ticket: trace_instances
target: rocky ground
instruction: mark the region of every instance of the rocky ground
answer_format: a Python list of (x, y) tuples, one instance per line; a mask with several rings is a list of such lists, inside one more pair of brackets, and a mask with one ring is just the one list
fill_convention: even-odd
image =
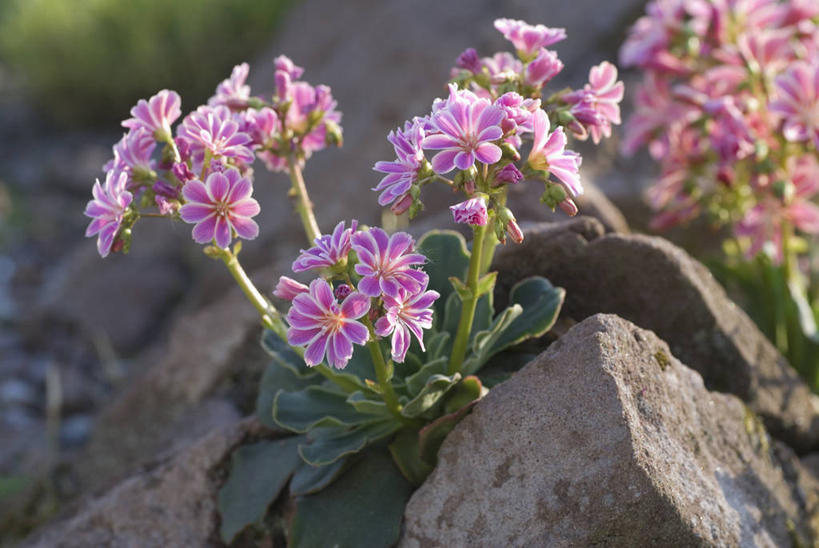
[[(0, 512), (0, 541), (24, 534), (57, 511), (66, 519), (40, 539), (88, 529), (95, 511), (108, 512), (132, 498), (151, 477), (167, 478), (191, 452), (213, 452), (201, 464), (197, 498), (213, 492), (222, 456), (248, 436), (267, 435), (239, 420), (253, 408), (254, 386), (265, 360), (254, 343), (259, 330), (253, 313), (219, 265), (202, 256), (185, 226), (143, 223), (136, 228), (131, 254), (100, 260), (91, 241), (81, 238), (87, 220), (81, 215), (92, 184), (118, 135), (117, 127), (108, 132), (52, 131), (26, 105), (25, 98), (11, 88), (0, 95), (0, 381), (0, 479), (32, 479)], [(344, 114), (345, 147), (316, 155), (305, 172), (323, 227), (352, 216), (373, 224), (381, 213), (368, 189), (378, 181), (370, 166), (391, 154), (385, 134), (408, 117), (428, 111), (459, 52), (470, 45), (486, 55), (507, 46), (490, 24), (495, 17), (508, 16), (567, 28), (570, 38), (556, 47), (567, 67), (557, 86), (584, 83), (590, 65), (615, 57), (627, 25), (644, 9), (642, 0), (511, 1), (436, 2), (305, 0), (294, 7), (270, 47), (250, 65), (254, 92), (272, 88), (271, 57), (284, 52), (305, 68), (308, 81), (330, 84)], [(585, 222), (562, 230), (559, 248), (571, 250), (562, 262), (540, 263), (540, 271), (568, 289), (567, 318), (577, 322), (597, 312), (615, 313), (664, 338), (674, 356), (703, 375), (707, 387), (735, 394), (778, 436), (801, 451), (816, 450), (819, 437), (816, 403), (744, 317), (723, 297), (724, 310), (707, 300), (716, 285), (698, 264), (652, 240), (605, 237), (602, 225)], [(593, 189), (582, 211), (598, 215), (607, 228), (623, 233), (645, 225), (646, 213), (638, 198), (652, 171), (645, 159), (621, 159), (614, 139), (598, 148), (584, 145), (584, 177)], [(285, 198), (285, 180), (258, 169), (256, 193), (263, 206), (261, 236), (242, 253), (259, 286), (268, 290), (304, 241)], [(653, 290), (667, 297), (665, 279), (627, 270), (646, 254), (656, 257), (654, 273), (671, 272), (679, 284), (675, 298), (687, 303), (680, 311), (647, 307), (650, 296), (634, 280), (656, 283)], [(190, 537), (165, 538), (164, 545), (212, 543), (213, 508), (203, 505)], [(556, 218), (535, 207), (538, 190), (522, 186), (512, 208), (523, 222)], [(414, 230), (447, 224), (447, 193), (432, 194)], [(527, 251), (558, 244), (540, 232)], [(617, 264), (606, 285), (599, 285), (597, 273)], [(130, 526), (114, 523), (100, 527), (122, 532)], [(508, 279), (521, 274), (510, 257)], [(691, 320), (691, 306), (698, 307), (699, 324)], [(602, 194), (628, 212), (624, 217)], [(107, 542), (93, 537), (82, 537), (93, 545)], [(628, 86), (637, 76), (624, 74)], [(178, 487), (178, 475), (167, 493)], [(682, 327), (687, 337), (674, 335)]]

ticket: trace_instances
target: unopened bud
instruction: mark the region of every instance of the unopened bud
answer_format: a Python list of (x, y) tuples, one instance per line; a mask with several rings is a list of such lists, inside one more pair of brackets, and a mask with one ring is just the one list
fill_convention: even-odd
[(476, 184), (474, 180), (470, 179), (465, 181), (464, 182), (463, 186), (464, 190), (467, 195), (473, 195), (476, 189)]
[(504, 141), (501, 145), (502, 154), (502, 158), (508, 159), (514, 161), (519, 161), (521, 158), (520, 154), (517, 148), (508, 142)]
[(421, 191), (419, 186), (417, 185), (411, 185), (409, 192), (409, 194), (413, 199), (417, 199), (420, 197), (420, 193)]
[(522, 243), (524, 239), (524, 236), (519, 226), (515, 220), (510, 220), (506, 226), (506, 232), (509, 236), (511, 240), (518, 244)]
[(273, 293), (274, 296), (286, 300), (291, 301), (299, 294), (308, 292), (309, 288), (305, 285), (293, 279), (286, 276), (281, 276)]
[(505, 166), (497, 172), (494, 178), (493, 186), (498, 186), (501, 184), (515, 184), (523, 179), (523, 175), (519, 169), (515, 165), (510, 163)]
[(172, 174), (182, 183), (196, 178), (195, 174), (191, 170), (186, 163), (180, 162), (173, 164), (171, 170)]
[(334, 296), (339, 300), (343, 300), (352, 293), (352, 288), (347, 284), (340, 284), (335, 288), (334, 292)]
[(560, 184), (548, 183), (545, 191), (541, 197), (541, 202), (547, 205), (550, 209), (554, 210), (559, 204), (567, 198), (566, 192)]
[(561, 209), (570, 216), (575, 216), (578, 212), (578, 207), (571, 198), (567, 198), (558, 204)]
[(326, 130), (325, 137), (325, 144), (339, 147), (343, 146), (343, 136), (341, 127), (335, 122), (331, 120), (325, 120), (325, 126)]
[(396, 215), (400, 215), (406, 212), (410, 208), (413, 203), (413, 197), (406, 193), (405, 195), (393, 203), (390, 209)]

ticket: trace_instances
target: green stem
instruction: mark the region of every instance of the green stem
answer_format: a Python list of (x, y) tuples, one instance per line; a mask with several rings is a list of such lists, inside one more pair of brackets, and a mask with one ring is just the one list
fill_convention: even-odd
[(463, 300), (461, 314), (448, 368), (449, 375), (453, 375), (460, 371), (465, 355), (473, 323), (478, 300), (478, 282), (480, 278), (481, 260), (484, 244), (484, 239), (487, 226), (474, 226), (472, 248), (466, 284), (470, 292), (470, 296)]
[(240, 264), (236, 255), (228, 250), (224, 250), (221, 257), (227, 268), (245, 295), (257, 310), (261, 317), (263, 325), (278, 335), (282, 340), (287, 341), (287, 329), (282, 319), (280, 314), (266, 298), (258, 290), (250, 279)]
[(370, 335), (370, 340), (366, 343), (373, 362), (377, 382), (381, 390), (381, 394), (389, 410), (399, 418), (403, 420), (405, 418), (401, 414), (401, 407), (391, 382), (391, 373), (390, 368), (385, 360), (371, 321), (365, 317), (362, 321), (368, 328)]
[(200, 180), (204, 182), (206, 173), (209, 168), (212, 158), (212, 154), (210, 150), (206, 149), (204, 154), (204, 158), (202, 168), (200, 175)]
[(322, 235), (316, 220), (312, 209), (313, 205), (309, 198), (301, 169), (295, 160), (294, 155), (288, 155), (288, 162), (289, 172), (292, 184), (290, 194), (295, 200), (295, 208), (301, 219), (305, 233), (311, 245), (315, 239)]
[(490, 221), (486, 228), (486, 235), (484, 239), (481, 253), (480, 274), (482, 276), (488, 273), (491, 266), (498, 243), (499, 243), (495, 234), (494, 223), (498, 222), (497, 217), (493, 217)]

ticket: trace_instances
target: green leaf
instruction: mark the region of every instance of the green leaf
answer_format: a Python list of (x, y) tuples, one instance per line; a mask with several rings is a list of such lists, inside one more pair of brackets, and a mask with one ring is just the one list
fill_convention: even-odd
[(448, 357), (442, 357), (426, 363), (415, 374), (411, 375), (406, 378), (406, 386), (409, 393), (413, 397), (419, 394), (427, 383), (428, 379), (434, 375), (444, 375), (447, 371)]
[(256, 415), (260, 422), (266, 426), (272, 428), (279, 427), (273, 419), (272, 412), (275, 395), (279, 390), (292, 391), (297, 391), (322, 381), (322, 377), (317, 376), (306, 378), (294, 374), (291, 369), (281, 366), (277, 361), (273, 361), (265, 370), (260, 381), (259, 390), (256, 402)]
[(450, 333), (446, 332), (439, 332), (441, 333), (436, 333), (426, 341), (427, 355), (431, 360), (445, 356), (444, 350), (451, 339)]
[(354, 376), (362, 381), (365, 379), (376, 379), (374, 368), (369, 350), (364, 346), (354, 345), (354, 353), (344, 369), (336, 372), (343, 374)]
[(561, 288), (556, 288), (546, 278), (536, 276), (522, 280), (513, 287), (510, 293), (510, 303), (519, 304), (523, 309), (522, 314), (515, 318), (511, 326), (503, 331), (501, 337), (495, 340), (489, 352), (491, 356), (500, 351), (528, 339), (540, 337), (550, 330), (556, 321), (565, 298), (565, 290)]
[(381, 398), (377, 400), (368, 398), (363, 392), (359, 391), (352, 394), (347, 398), (347, 402), (355, 408), (359, 412), (363, 414), (385, 417), (390, 417), (391, 414), (385, 403)]
[(486, 330), (480, 332), (475, 335), (472, 341), (472, 353), (469, 358), (465, 360), (462, 366), (462, 371), (466, 374), (473, 374), (481, 368), (491, 356), (489, 352), (493, 347), (495, 342), (501, 337), (504, 331), (510, 327), (515, 319), (522, 314), (523, 310), (520, 305), (515, 304), (509, 307), (496, 317), (491, 326)]
[(330, 464), (322, 466), (314, 466), (302, 461), (294, 473), (290, 483), (289, 490), (290, 496), (297, 496), (311, 494), (319, 491), (325, 488), (339, 477), (348, 463), (348, 459), (340, 459)]
[(497, 272), (490, 272), (479, 279), (477, 286), (477, 292), (478, 296), (486, 294), (491, 293), (494, 289), (497, 277)]
[(363, 424), (349, 430), (342, 430), (337, 428), (325, 429), (321, 432), (315, 431), (310, 432), (309, 436), (312, 440), (311, 444), (299, 446), (299, 453), (305, 461), (313, 465), (318, 466), (329, 464), (345, 456), (359, 452), (371, 443), (387, 437), (399, 430), (402, 425), (392, 418), (388, 420), (382, 420)]
[(273, 407), (273, 418), (276, 424), (295, 432), (303, 433), (320, 426), (349, 426), (372, 420), (368, 416), (362, 415), (351, 405), (347, 401), (347, 394), (327, 386), (318, 386), (314, 385), (297, 392), (291, 392), (279, 391), (274, 398)]
[(461, 301), (464, 301), (470, 298), (472, 293), (468, 286), (459, 278), (454, 276), (450, 276), (449, 280), (455, 292), (458, 296)]
[(477, 376), (469, 376), (460, 381), (448, 394), (444, 405), (444, 414), (450, 414), (484, 397), (489, 391)]
[(418, 431), (405, 429), (399, 432), (393, 441), (388, 447), (395, 463), (398, 467), (404, 477), (411, 483), (416, 486), (420, 486), (433, 469), (431, 464), (421, 459), (419, 444), (419, 435)]
[(261, 339), (261, 346), (278, 364), (290, 370), (294, 374), (299, 377), (308, 378), (316, 376), (317, 372), (306, 365), (302, 357), (292, 350), (290, 346), (272, 331), (266, 329), (263, 331)]
[[(494, 313), (493, 296), (490, 292), (489, 294), (483, 296), (478, 300), (474, 317), (472, 329), (470, 335), (470, 340), (478, 333), (489, 328), (492, 322), (492, 317)], [(451, 294), (446, 304), (442, 331), (450, 333), (454, 337), (458, 327), (462, 307), (462, 303), (456, 294)], [(445, 347), (447, 357), (451, 352), (451, 339)]]
[(430, 376), (425, 385), (418, 395), (405, 405), (401, 410), (402, 415), (409, 418), (414, 418), (421, 415), (436, 405), (447, 392), (459, 381), (461, 377), (460, 373), (455, 373), (452, 377), (438, 374)]
[(462, 370), (465, 375), (475, 374), (494, 355), (507, 348), (528, 339), (542, 336), (553, 326), (559, 314), (565, 295), (565, 290), (553, 287), (549, 281), (541, 277), (530, 277), (513, 286), (510, 296), (511, 306), (499, 315), (489, 328), (475, 335), (472, 345), (472, 354), (464, 363)]
[(218, 507), (221, 518), (220, 535), (224, 543), (230, 543), (238, 533), (251, 524), (260, 523), (270, 505), (277, 497), (300, 462), (296, 446), (304, 439), (300, 435), (279, 440), (259, 442), (241, 447), (233, 452), (228, 477), (218, 494)]
[(427, 233), (418, 241), (417, 248), (420, 253), (426, 256), (428, 260), (424, 268), (429, 277), (429, 288), (438, 292), (441, 296), (434, 304), (436, 325), (440, 325), (449, 296), (453, 293), (453, 288), (448, 279), (453, 276), (463, 280), (466, 279), (470, 258), (465, 239), (457, 232), (448, 230), (440, 231), (435, 230)]
[(414, 489), (401, 474), (385, 451), (371, 451), (357, 462), (333, 484), (316, 494), (297, 498), (295, 511), (287, 543), (294, 548), (324, 548), (328, 547), (349, 548), (386, 548), (395, 545), (398, 540), (405, 506)]

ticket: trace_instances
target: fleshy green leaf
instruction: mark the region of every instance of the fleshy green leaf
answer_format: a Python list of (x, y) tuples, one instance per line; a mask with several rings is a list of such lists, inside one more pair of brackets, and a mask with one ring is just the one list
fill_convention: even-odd
[(472, 345), (472, 354), (464, 363), (462, 371), (467, 375), (476, 373), (491, 357), (504, 349), (531, 338), (542, 336), (554, 325), (565, 297), (565, 290), (553, 287), (549, 281), (541, 277), (530, 277), (515, 285), (510, 294), (510, 306), (497, 317), (490, 328), (475, 335)]
[(358, 411), (364, 414), (385, 417), (390, 417), (390, 412), (382, 398), (377, 400), (368, 398), (364, 393), (359, 391), (352, 394), (347, 398), (347, 402), (351, 405)]
[(427, 356), (432, 360), (445, 356), (444, 351), (451, 338), (450, 332), (441, 332), (433, 335), (426, 340)]
[(428, 260), (424, 268), (429, 277), (429, 288), (438, 292), (442, 296), (434, 303), (436, 324), (440, 324), (448, 298), (453, 292), (453, 288), (449, 280), (452, 276), (462, 279), (466, 279), (470, 255), (467, 249), (465, 238), (456, 231), (429, 231), (418, 242), (417, 247), (418, 251), (426, 256)]
[(414, 430), (409, 430), (405, 429), (398, 433), (393, 442), (389, 445), (389, 449), (395, 463), (405, 478), (411, 483), (416, 486), (420, 486), (433, 469), (431, 464), (421, 459), (419, 444), (419, 433)]
[(444, 407), (444, 414), (450, 414), (482, 398), (488, 393), (488, 389), (484, 386), (479, 378), (475, 376), (468, 376), (456, 385), (447, 395)]
[(278, 364), (292, 371), (296, 376), (306, 378), (316, 376), (317, 372), (306, 365), (302, 357), (293, 351), (291, 347), (272, 331), (266, 329), (263, 331), (261, 339), (261, 346)]
[(343, 457), (359, 452), (371, 443), (387, 437), (399, 430), (401, 425), (398, 421), (392, 419), (366, 423), (348, 430), (344, 430), (336, 428), (320, 431), (311, 431), (309, 436), (313, 441), (308, 445), (300, 445), (299, 452), (305, 461), (316, 466), (330, 464)]
[(338, 478), (342, 474), (346, 464), (348, 463), (348, 459), (340, 459), (330, 464), (322, 466), (314, 466), (302, 461), (294, 473), (290, 483), (289, 490), (290, 496), (297, 496), (311, 494), (319, 491), (325, 488)]
[(448, 357), (442, 357), (425, 364), (414, 374), (406, 378), (406, 386), (409, 394), (413, 397), (419, 394), (426, 384), (429, 378), (434, 375), (444, 375), (447, 371)]
[(289, 478), (300, 462), (297, 450), (298, 445), (303, 439), (300, 435), (279, 440), (259, 442), (239, 448), (232, 453), (229, 475), (218, 496), (218, 506), (221, 517), (220, 536), (224, 542), (230, 543), (236, 535), (249, 525), (261, 522), (269, 506), (277, 497)]
[(321, 382), (322, 378), (318, 376), (310, 377), (302, 377), (294, 374), (291, 369), (282, 366), (275, 359), (266, 369), (261, 378), (256, 404), (256, 415), (260, 422), (266, 426), (272, 428), (278, 427), (272, 417), (273, 402), (276, 394), (279, 390), (292, 391), (302, 390), (308, 386)]
[(323, 548), (331, 546), (341, 548), (386, 548), (392, 546), (398, 541), (404, 509), (413, 489), (396, 467), (385, 451), (372, 451), (357, 462), (335, 482), (325, 489), (315, 494), (298, 498), (287, 544), (294, 548)]
[(273, 407), (273, 418), (276, 424), (292, 431), (302, 433), (319, 426), (349, 426), (372, 420), (371, 417), (361, 414), (351, 405), (346, 401), (348, 395), (328, 386), (317, 386), (313, 385), (297, 392), (291, 392), (279, 391), (274, 398)]
[(557, 319), (565, 297), (565, 290), (561, 288), (556, 288), (546, 278), (536, 276), (522, 280), (513, 287), (510, 293), (510, 303), (519, 304), (523, 309), (523, 313), (514, 320), (511, 326), (503, 331), (501, 337), (494, 341), (492, 347), (489, 351), (491, 355), (525, 340), (542, 336), (551, 329)]
[(454, 375), (450, 377), (438, 374), (430, 376), (422, 389), (417, 396), (407, 403), (401, 410), (401, 414), (409, 418), (418, 417), (436, 405), (447, 392), (460, 380), (461, 376), (458, 372)]

